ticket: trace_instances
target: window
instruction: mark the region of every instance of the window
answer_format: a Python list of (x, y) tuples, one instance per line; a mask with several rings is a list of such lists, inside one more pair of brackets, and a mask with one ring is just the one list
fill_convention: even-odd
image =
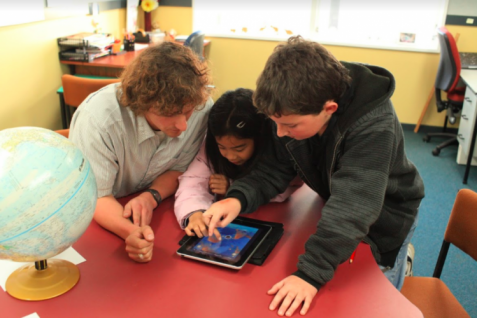
[(211, 35), (220, 36), (235, 36), (247, 38), (260, 38), (269, 39), (286, 38), (293, 34), (308, 34), (310, 30), (311, 6), (313, 0), (300, 0), (295, 2), (279, 0), (273, 2), (252, 0), (232, 1), (197, 0), (193, 2), (194, 19), (194, 30), (201, 30)]
[(273, 2), (250, 0), (234, 1), (194, 0), (193, 5), (194, 30), (203, 30), (208, 36), (246, 38), (270, 40), (286, 40), (289, 36), (298, 34), (324, 44), (367, 47), (404, 50), (438, 52), (438, 42), (436, 34), (436, 28), (444, 24), (448, 0), (394, 0), (390, 1), (374, 0), (359, 1), (353, 0), (299, 0), (293, 1), (277, 0)]
[(44, 12), (44, 3), (40, 1), (33, 2), (28, 4), (28, 8), (25, 8), (26, 4), (21, 2), (5, 1), (0, 2), (0, 27), (20, 24), (32, 22), (41, 21), (45, 19)]

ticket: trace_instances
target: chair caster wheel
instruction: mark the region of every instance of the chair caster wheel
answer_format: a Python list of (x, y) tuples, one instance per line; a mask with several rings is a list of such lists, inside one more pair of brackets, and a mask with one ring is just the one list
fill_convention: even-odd
[(423, 139), (424, 142), (429, 142), (431, 138), (428, 136), (424, 136)]
[(440, 149), (437, 148), (433, 150), (432, 153), (434, 156), (438, 156), (440, 153)]

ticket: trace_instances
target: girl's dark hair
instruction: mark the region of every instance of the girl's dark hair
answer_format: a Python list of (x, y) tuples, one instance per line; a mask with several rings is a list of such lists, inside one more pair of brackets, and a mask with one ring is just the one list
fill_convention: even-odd
[[(249, 89), (239, 88), (233, 91), (227, 91), (217, 100), (211, 109), (208, 119), (208, 127), (205, 144), (205, 149), (209, 164), (214, 169), (215, 173), (222, 174), (231, 179), (236, 179), (246, 174), (255, 161), (258, 156), (266, 135), (270, 130), (269, 121), (264, 114), (258, 113), (252, 102), (252, 97), (253, 91)], [(252, 156), (246, 163), (241, 166), (234, 165), (221, 155), (215, 137), (233, 136), (238, 139), (254, 139), (254, 151)]]

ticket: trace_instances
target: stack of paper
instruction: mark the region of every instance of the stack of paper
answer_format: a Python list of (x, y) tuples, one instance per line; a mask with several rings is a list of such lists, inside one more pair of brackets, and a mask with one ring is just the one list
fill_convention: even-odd
[(111, 34), (95, 33), (91, 33), (83, 32), (62, 38), (58, 45), (73, 46), (78, 46), (78, 43), (84, 43), (85, 46), (90, 47), (100, 48), (104, 48), (113, 44), (114, 42), (114, 38)]

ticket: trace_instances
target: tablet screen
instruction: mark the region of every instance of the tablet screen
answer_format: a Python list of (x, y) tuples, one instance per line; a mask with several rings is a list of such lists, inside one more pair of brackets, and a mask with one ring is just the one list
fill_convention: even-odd
[(271, 230), (271, 226), (254, 222), (250, 219), (241, 218), (235, 220), (227, 226), (223, 228), (217, 228), (222, 238), (220, 241), (214, 236), (201, 238), (195, 237), (190, 237), (179, 249), (177, 253), (182, 256), (222, 266), (239, 269), (244, 265), (268, 234)]
[(235, 261), (239, 259), (244, 248), (258, 231), (258, 229), (247, 226), (231, 223), (226, 228), (217, 228), (222, 238), (220, 242), (215, 236), (202, 238), (189, 248), (192, 252), (216, 257), (231, 261)]

